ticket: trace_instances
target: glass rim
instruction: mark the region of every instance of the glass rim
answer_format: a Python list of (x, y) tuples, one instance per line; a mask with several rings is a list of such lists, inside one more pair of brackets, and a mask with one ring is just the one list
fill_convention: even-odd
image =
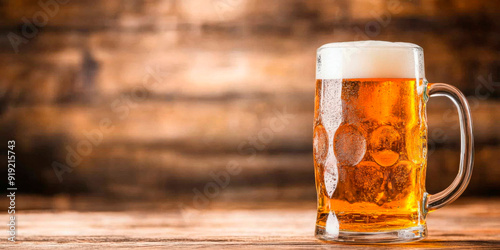
[[(320, 46), (317, 50), (318, 51), (331, 48), (334, 49), (346, 49), (350, 48), (369, 49), (416, 49), (423, 50), (423, 48), (417, 44), (404, 42), (393, 42), (377, 40), (366, 40), (364, 41), (356, 41), (336, 42), (324, 44)], [(384, 45), (380, 45), (379, 43), (384, 43)], [(374, 44), (378, 42), (379, 44)]]

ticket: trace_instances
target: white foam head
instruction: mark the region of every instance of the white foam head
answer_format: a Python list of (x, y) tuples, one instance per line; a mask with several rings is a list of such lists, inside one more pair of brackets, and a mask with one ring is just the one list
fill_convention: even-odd
[(409, 43), (377, 41), (360, 41), (356, 42), (329, 43), (322, 46), (317, 50), (317, 64), (316, 79), (342, 79), (365, 78), (414, 78), (421, 79), (425, 78), (424, 71), (423, 50), (420, 46)]

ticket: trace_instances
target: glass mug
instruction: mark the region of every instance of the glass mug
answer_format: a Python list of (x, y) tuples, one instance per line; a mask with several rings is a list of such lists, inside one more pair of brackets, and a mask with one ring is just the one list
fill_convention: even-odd
[[(405, 242), (421, 240), (427, 236), (426, 219), (427, 213), (452, 202), (464, 191), (470, 179), (473, 163), (473, 146), (472, 125), (468, 103), (462, 93), (453, 86), (442, 83), (427, 83), (424, 72), (423, 49), (416, 44), (373, 41), (332, 43), (321, 46), (317, 52), (317, 61), (313, 145), (316, 185), (318, 205), (315, 235), (319, 239), (326, 241), (359, 242), (364, 243)], [(426, 106), (427, 99), (434, 96), (445, 96), (451, 99), (458, 109), (461, 134), (461, 152), (459, 173), (451, 185), (442, 192), (432, 195), (425, 192), (425, 181), (427, 161), (427, 129)]]

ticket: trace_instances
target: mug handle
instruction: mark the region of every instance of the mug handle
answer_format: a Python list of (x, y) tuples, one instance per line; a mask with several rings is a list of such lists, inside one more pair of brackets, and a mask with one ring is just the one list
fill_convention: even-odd
[(427, 89), (427, 93), (429, 97), (435, 97), (444, 96), (450, 99), (454, 103), (458, 110), (460, 129), (460, 139), (461, 143), (460, 152), (460, 160), (459, 171), (453, 182), (444, 190), (436, 194), (430, 195), (427, 196), (427, 210), (432, 211), (442, 207), (456, 200), (465, 190), (470, 180), (473, 168), (473, 156), (474, 150), (472, 128), (472, 122), (469, 105), (464, 95), (455, 87), (451, 85), (443, 83), (429, 83)]

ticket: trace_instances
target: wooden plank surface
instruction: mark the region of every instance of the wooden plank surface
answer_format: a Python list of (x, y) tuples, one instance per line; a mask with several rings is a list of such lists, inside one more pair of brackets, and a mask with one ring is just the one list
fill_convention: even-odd
[(374, 245), (370, 246), (362, 245), (326, 244), (315, 239), (313, 233), (315, 218), (315, 206), (314, 202), (241, 204), (231, 203), (219, 203), (206, 209), (200, 210), (179, 206), (166, 209), (102, 212), (60, 211), (21, 211), (18, 215), (18, 241), (13, 244), (2, 240), (0, 248), (19, 249), (35, 248), (40, 249), (86, 249), (93, 248), (100, 249), (141, 247), (145, 249), (154, 248), (176, 249), (181, 248), (204, 248), (223, 249), (246, 248), (273, 249), (340, 249), (344, 248), (363, 249), (368, 247), (381, 248), (426, 249), (446, 248), (469, 249), (500, 249), (500, 199), (462, 199), (449, 206), (432, 213), (428, 217), (429, 236), (426, 240), (410, 244)]
[[(499, 53), (500, 1), (372, 0), (310, 0), (243, 1), (239, 0), (168, 0), (60, 1), (58, 6), (52, 5), (54, 1), (4, 0), (0, 5), (0, 141), (16, 140), (16, 157), (18, 183), (25, 193), (44, 195), (83, 195), (122, 199), (148, 198), (154, 200), (177, 195), (191, 195), (193, 188), (201, 188), (212, 179), (209, 172), (224, 170), (229, 162), (237, 161), (243, 169), (221, 196), (238, 189), (274, 188), (267, 196), (282, 195), (284, 189), (302, 187), (301, 196), (315, 196), (312, 152), (312, 135), (316, 49), (325, 43), (367, 39), (411, 42), (422, 46), (425, 52), (426, 77), (429, 81), (450, 83), (464, 92), (470, 102), (474, 127), (475, 151), (475, 170), (466, 194), (495, 195), (500, 192), (500, 112)], [(446, 98), (432, 98), (428, 103), (429, 142), (427, 187), (430, 192), (441, 190), (450, 184), (458, 170), (460, 136), (455, 108)], [(103, 119), (111, 119), (114, 130), (103, 132), (103, 138), (61, 182), (52, 166), (55, 161), (65, 164), (69, 151), (87, 143), (88, 132), (98, 130)], [(291, 114), (286, 126), (273, 132), (272, 139), (257, 148), (248, 144), (249, 140), (266, 134), (277, 111)], [(50, 18), (32, 37), (24, 37), (22, 30), (28, 23), (39, 23), (48, 10)], [(17, 48), (10, 37), (15, 34), (22, 40)]]

